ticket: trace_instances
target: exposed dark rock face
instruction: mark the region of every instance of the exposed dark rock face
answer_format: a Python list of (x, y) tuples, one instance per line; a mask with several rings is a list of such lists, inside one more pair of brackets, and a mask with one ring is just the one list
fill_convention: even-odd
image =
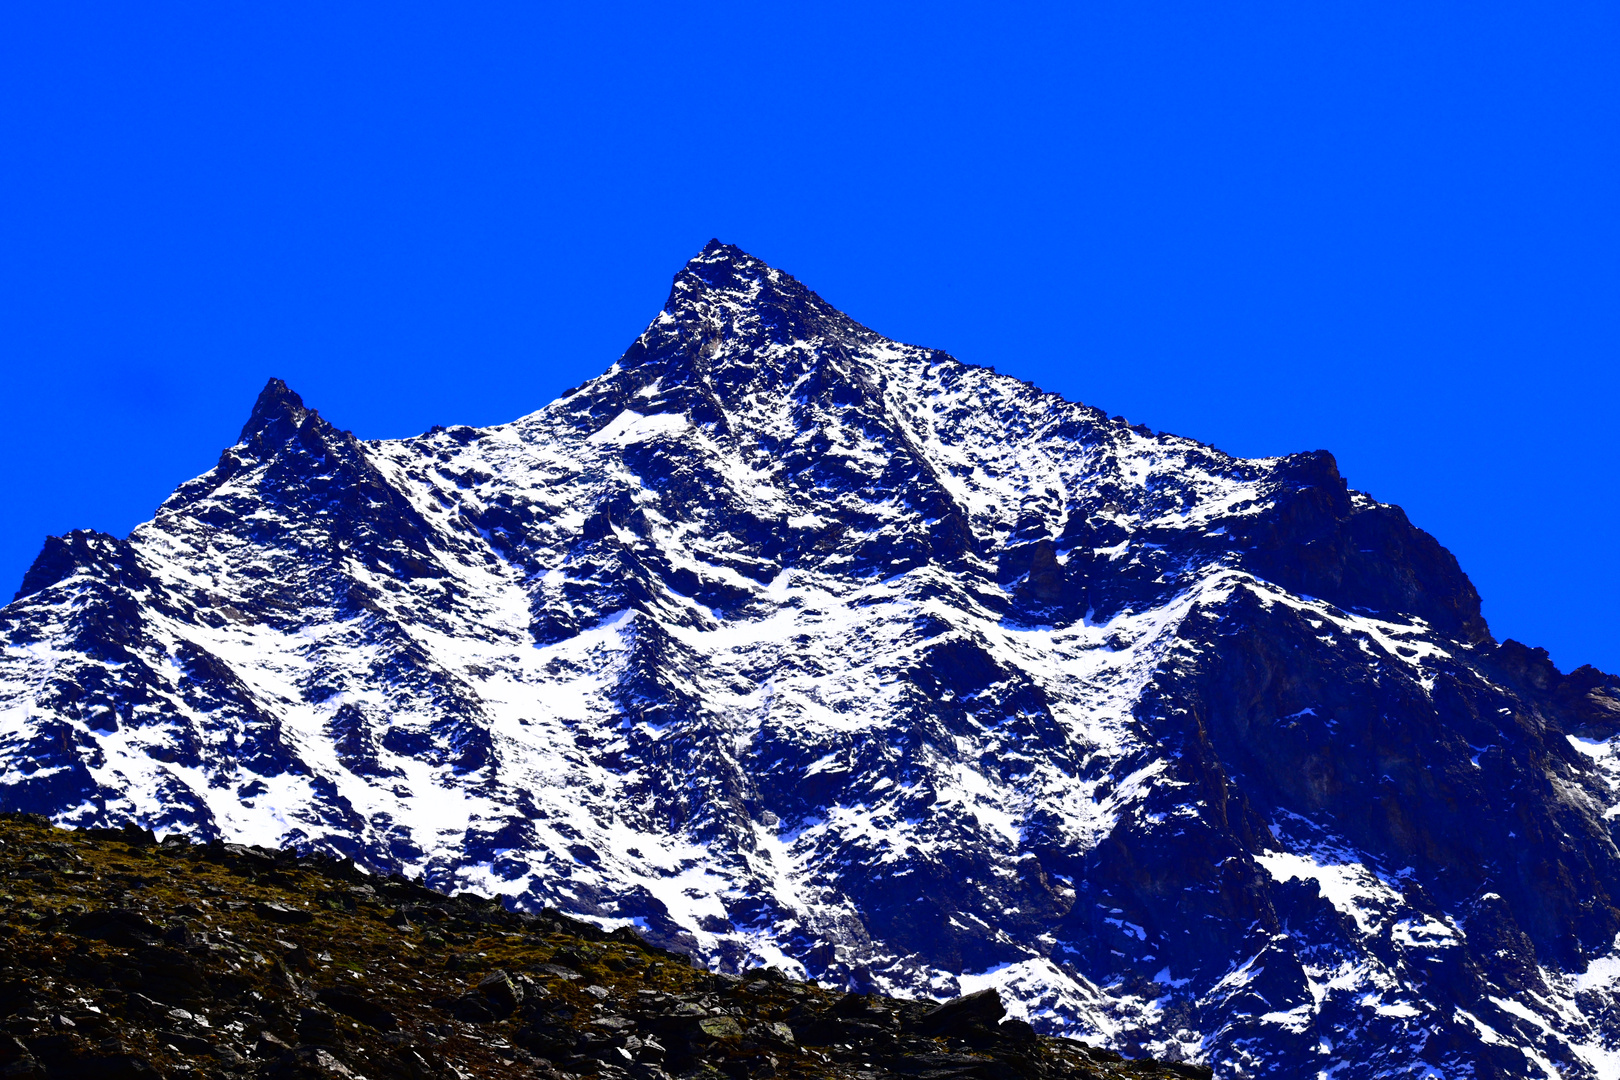
[[(1208, 1068), (1135, 1060), (1072, 1040), (1039, 1037), (1022, 1021), (1008, 1021), (993, 990), (942, 1004), (844, 993), (790, 980), (776, 969), (755, 969), (743, 977), (711, 974), (622, 930), (613, 934), (554, 912), (518, 913), (471, 893), (449, 898), (398, 878), (371, 879), (349, 862), (225, 844), (157, 843), (137, 830), (61, 832), (39, 819), (0, 817), (0, 942), (0, 1077), (45, 1080), (178, 1077), (299, 1078), (399, 1077), (413, 1080), (527, 1076), (544, 1080), (793, 1077), (928, 1077), (937, 1080), (1209, 1080)], [(118, 907), (96, 906), (107, 883), (129, 886)]]
[[(859, 327), (789, 276), (716, 242), (679, 273), (665, 309), (608, 373), (504, 427), (436, 429), (415, 439), (365, 443), (335, 428), (274, 379), (215, 470), (186, 484), (126, 541), (84, 532), (51, 541), (0, 619), (0, 756), (8, 805), (76, 825), (123, 824), (332, 852), (448, 890), (471, 886), (644, 932), (727, 971), (775, 963), (849, 990), (951, 996), (991, 987), (1037, 1030), (1082, 1032), (1125, 1052), (1219, 1063), (1229, 1076), (1386, 1075), (1592, 1075), (1620, 1041), (1612, 999), (1619, 921), (1620, 681), (1589, 668), (1561, 674), (1540, 651), (1490, 637), (1475, 590), (1450, 554), (1396, 509), (1349, 488), (1327, 452), (1241, 461)], [(504, 1000), (484, 993), (463, 1007), (498, 1012)]]

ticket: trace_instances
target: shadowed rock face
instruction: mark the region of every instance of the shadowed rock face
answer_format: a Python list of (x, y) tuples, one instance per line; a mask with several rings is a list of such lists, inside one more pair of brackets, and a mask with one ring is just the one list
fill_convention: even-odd
[(1445, 1075), (1520, 1076), (1543, 1060), (1579, 1077), (1620, 1037), (1604, 973), (1619, 927), (1620, 854), (1613, 841), (1620, 683), (1588, 667), (1564, 676), (1541, 651), (1492, 639), (1456, 559), (1396, 509), (1349, 489), (1326, 452), (1250, 461), (1118, 420), (935, 351), (892, 343), (841, 315), (789, 276), (715, 242), (677, 275), (667, 306), (610, 371), (514, 424), (367, 443), (333, 427), (274, 379), (217, 469), (185, 485), (125, 541), (86, 532), (51, 540), (0, 621), (0, 751), (9, 803), (71, 825), (120, 824), (332, 851), (448, 889), (471, 887), (643, 930), (727, 970), (771, 962), (853, 989), (948, 995), (989, 987), (1042, 1030), (1075, 1030), (1133, 1053), (1216, 1061), (1233, 1076), (1374, 1076), (1427, 1063)]

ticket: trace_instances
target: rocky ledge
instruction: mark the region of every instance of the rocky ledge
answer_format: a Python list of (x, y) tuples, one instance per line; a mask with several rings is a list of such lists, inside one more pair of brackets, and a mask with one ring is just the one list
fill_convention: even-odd
[(1021, 1080), (1025, 1078), (1208, 1078), (1207, 1067), (1126, 1059), (1077, 1041), (1045, 1037), (1006, 1013), (993, 990), (941, 1003), (839, 993), (765, 969), (737, 978), (696, 969), (688, 957), (649, 946), (628, 929), (611, 932), (554, 913), (518, 913), (469, 892), (448, 897), (401, 878), (377, 879), (340, 860), (216, 842), (201, 846), (135, 829), (63, 831), (32, 815), (0, 815), (0, 1077), (44, 1080), (227, 1077), (446, 1080), (493, 1077), (638, 1077), (903, 1077), (924, 1080)]

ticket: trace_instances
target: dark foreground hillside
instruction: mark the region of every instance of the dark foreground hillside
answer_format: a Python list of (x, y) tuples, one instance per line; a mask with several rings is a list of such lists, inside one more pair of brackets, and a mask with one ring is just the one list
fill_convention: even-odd
[(739, 979), (695, 969), (684, 956), (652, 948), (627, 931), (610, 933), (556, 914), (518, 914), (470, 893), (449, 898), (398, 878), (370, 878), (344, 862), (220, 843), (199, 846), (133, 829), (62, 831), (33, 816), (0, 816), (0, 1078), (103, 1080), (152, 1077), (385, 1078), (428, 1080), (498, 1077), (894, 1077), (976, 1080), (1208, 1077), (1203, 1067), (1121, 1059), (1075, 1041), (1039, 1037), (1021, 1021), (1007, 1020), (993, 991), (943, 1004), (832, 992), (764, 970)]

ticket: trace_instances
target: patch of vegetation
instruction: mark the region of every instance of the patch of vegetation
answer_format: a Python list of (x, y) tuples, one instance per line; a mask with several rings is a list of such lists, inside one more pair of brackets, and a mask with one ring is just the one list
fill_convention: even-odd
[(466, 894), (448, 898), (407, 880), (370, 877), (344, 861), (216, 842), (201, 846), (135, 829), (64, 831), (37, 817), (0, 815), (0, 1078), (7, 1080), (137, 1080), (195, 1078), (475, 1080), (503, 1077), (663, 1080), (667, 1077), (917, 1078), (921, 1080), (1040, 1080), (1044, 1078), (1208, 1078), (1205, 1067), (1125, 1060), (1075, 1041), (1042, 1037), (1005, 1013), (993, 991), (940, 1004), (838, 993), (764, 969), (741, 978), (695, 969), (687, 957), (651, 947), (626, 929), (610, 933), (553, 912), (510, 913), (497, 901)]

